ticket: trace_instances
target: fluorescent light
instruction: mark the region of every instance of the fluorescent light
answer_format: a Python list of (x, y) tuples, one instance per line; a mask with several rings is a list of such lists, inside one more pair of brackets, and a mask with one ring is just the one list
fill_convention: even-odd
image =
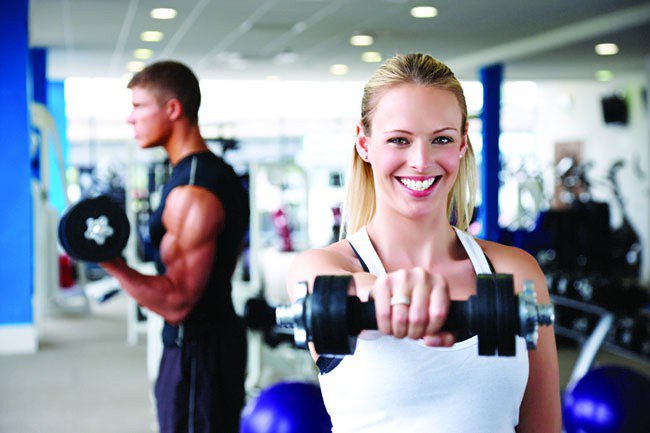
[(438, 12), (437, 8), (429, 6), (415, 6), (410, 11), (411, 15), (416, 18), (431, 18), (437, 16)]
[(595, 73), (595, 75), (597, 80), (602, 82), (606, 82), (611, 80), (612, 79), (614, 75), (612, 71), (608, 70), (600, 70)]
[(374, 39), (371, 35), (357, 34), (359, 35), (354, 35), (350, 38), (349, 43), (354, 46), (369, 46), (373, 44), (374, 43)]
[(153, 19), (167, 20), (175, 18), (177, 14), (176, 10), (172, 8), (156, 8), (151, 10), (150, 15)]
[(347, 65), (343, 64), (334, 64), (330, 66), (330, 73), (334, 75), (341, 76), (346, 74), (349, 72), (349, 68)]
[(613, 43), (600, 43), (602, 44), (597, 44), (595, 47), (595, 52), (599, 55), (607, 56), (608, 55), (614, 55), (618, 53), (619, 49), (617, 45)]
[(381, 62), (382, 58), (381, 53), (380, 53), (376, 51), (367, 51), (361, 54), (361, 60), (368, 63), (374, 63)]
[(135, 58), (141, 60), (145, 60), (150, 59), (153, 55), (153, 50), (144, 48), (134, 49), (133, 55)]
[(138, 72), (142, 70), (145, 66), (144, 62), (140, 61), (131, 61), (127, 63), (127, 70), (130, 72)]
[(141, 33), (141, 40), (142, 40), (146, 42), (158, 42), (162, 40), (164, 36), (162, 32), (158, 31), (145, 31)]

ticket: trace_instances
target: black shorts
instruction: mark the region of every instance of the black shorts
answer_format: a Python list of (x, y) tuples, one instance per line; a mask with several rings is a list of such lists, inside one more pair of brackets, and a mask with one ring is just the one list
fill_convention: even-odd
[(189, 339), (177, 345), (165, 345), (155, 388), (160, 433), (183, 433), (238, 432), (240, 415), (245, 399), (244, 385), (246, 362), (246, 342), (245, 329), (239, 324), (224, 329), (222, 334)]

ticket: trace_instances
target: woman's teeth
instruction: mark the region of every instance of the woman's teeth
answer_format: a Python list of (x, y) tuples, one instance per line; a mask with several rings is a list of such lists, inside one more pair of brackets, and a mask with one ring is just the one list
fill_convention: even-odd
[(408, 188), (415, 191), (423, 191), (429, 188), (435, 181), (437, 177), (433, 177), (423, 181), (406, 178), (399, 178), (400, 182)]

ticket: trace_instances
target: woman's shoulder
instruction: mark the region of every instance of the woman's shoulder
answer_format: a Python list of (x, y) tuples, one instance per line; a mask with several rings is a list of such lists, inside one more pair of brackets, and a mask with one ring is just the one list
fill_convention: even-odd
[(504, 273), (535, 273), (539, 272), (539, 266), (535, 258), (527, 252), (519, 248), (491, 241), (476, 238), (477, 242), (485, 254), (493, 264), (497, 272)]
[(304, 268), (309, 269), (314, 267), (323, 268), (338, 269), (349, 272), (357, 272), (361, 271), (361, 266), (348, 241), (346, 240), (341, 240), (325, 247), (312, 249), (301, 252), (295, 260), (292, 267), (297, 268)]

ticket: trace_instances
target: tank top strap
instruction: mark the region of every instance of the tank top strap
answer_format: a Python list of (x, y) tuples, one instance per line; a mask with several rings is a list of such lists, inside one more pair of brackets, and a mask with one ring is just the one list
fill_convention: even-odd
[(347, 238), (356, 253), (359, 257), (361, 262), (367, 266), (369, 273), (375, 276), (381, 276), (386, 274), (385, 269), (370, 240), (365, 226), (355, 233)]
[(454, 228), (458, 238), (465, 249), (475, 270), (476, 274), (493, 274), (491, 267), (485, 254), (473, 236), (455, 227)]

